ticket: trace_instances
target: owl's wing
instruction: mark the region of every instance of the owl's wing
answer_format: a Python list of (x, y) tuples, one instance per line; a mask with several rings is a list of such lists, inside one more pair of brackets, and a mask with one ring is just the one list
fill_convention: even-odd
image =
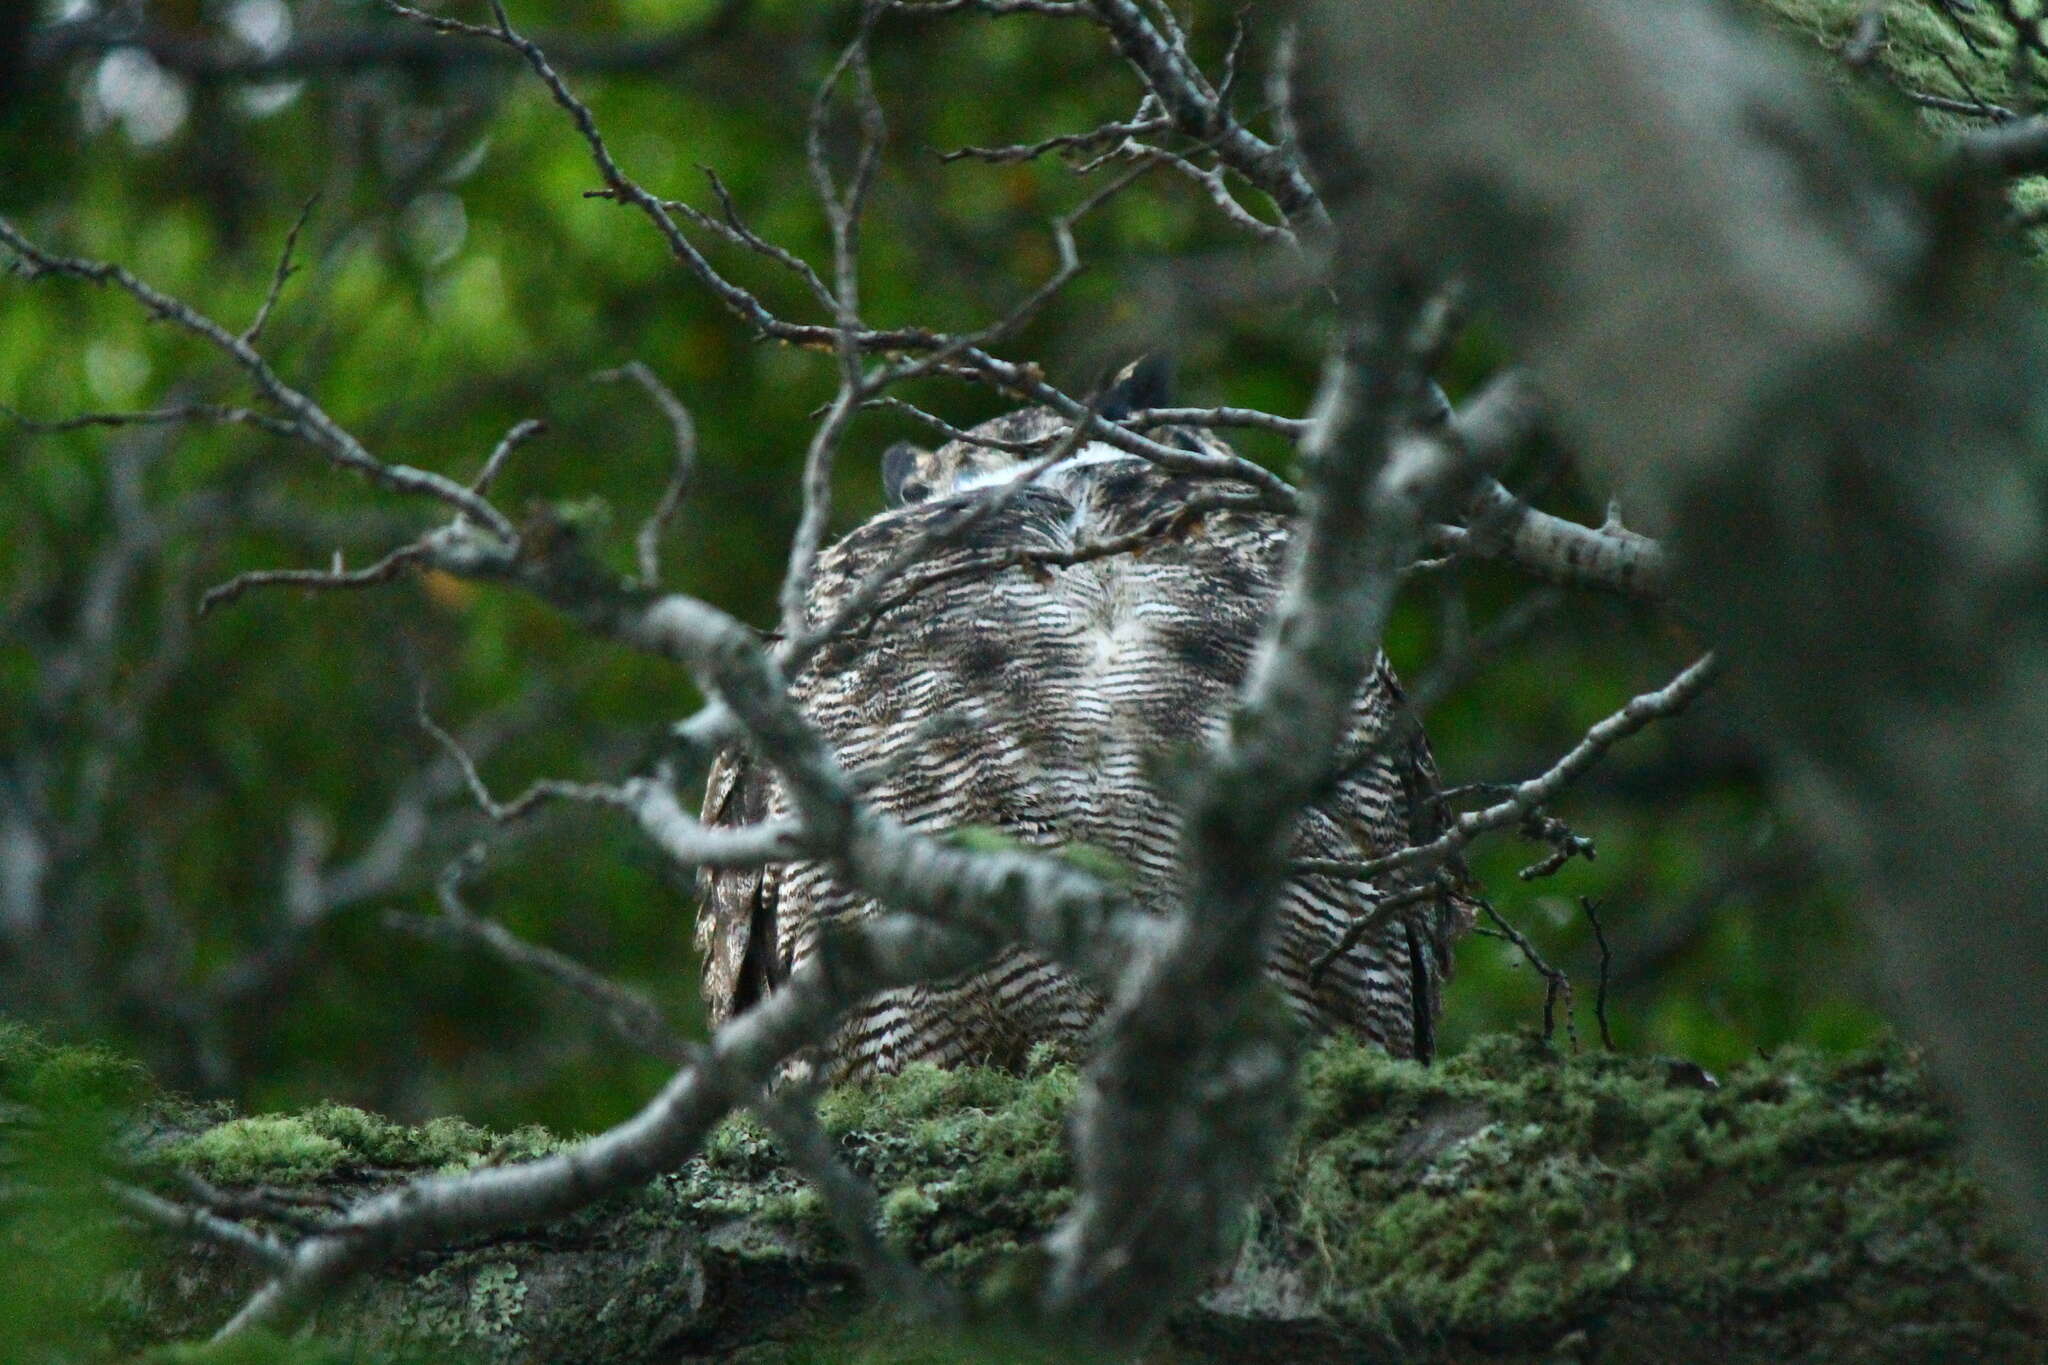
[[(1478, 907), (1470, 874), (1462, 859), (1454, 857), (1444, 864), (1445, 891), (1402, 920), (1410, 964), (1416, 1055), (1426, 1060), (1433, 1053), (1435, 1017), (1439, 1009), (1442, 984), (1450, 976), (1453, 946), (1474, 923)], [(1443, 796), (1441, 779), (1423, 729), (1384, 658), (1377, 668), (1377, 681), (1392, 699), (1394, 722), (1399, 728), (1389, 759), (1401, 790), (1406, 845), (1431, 843), (1449, 828), (1452, 816)]]
[[(1449, 827), (1451, 817), (1436, 766), (1421, 725), (1386, 661), (1382, 658), (1361, 689), (1355, 712), (1352, 742), (1361, 754), (1323, 806), (1350, 845), (1344, 856), (1372, 859), (1436, 839)], [(1404, 911), (1379, 933), (1383, 969), (1405, 973), (1413, 1056), (1426, 1060), (1432, 1055), (1442, 987), (1451, 970), (1451, 948), (1472, 923), (1477, 907), (1463, 863), (1447, 863), (1444, 892)], [(1410, 874), (1396, 873), (1376, 889), (1385, 894), (1415, 883)], [(1351, 914), (1369, 913), (1374, 902), (1360, 886)]]
[[(774, 865), (751, 868), (700, 868), (698, 875), (700, 902), (696, 922), (696, 941), (702, 964), (703, 987), (710, 1023), (715, 1027), (751, 1006), (779, 981), (777, 904), (782, 868)], [(702, 821), (708, 826), (738, 826), (758, 822), (767, 816), (769, 777), (743, 746), (733, 745), (715, 758), (707, 782)]]

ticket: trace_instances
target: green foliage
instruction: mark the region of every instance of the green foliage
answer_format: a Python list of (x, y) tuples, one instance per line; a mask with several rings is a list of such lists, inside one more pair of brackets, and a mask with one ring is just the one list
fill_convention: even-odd
[(214, 1180), (230, 1184), (307, 1181), (341, 1170), (374, 1172), (437, 1168), (463, 1169), (487, 1161), (529, 1159), (555, 1149), (559, 1142), (537, 1127), (523, 1127), (499, 1138), (458, 1118), (440, 1118), (415, 1127), (404, 1126), (353, 1107), (329, 1103), (315, 1106), (301, 1114), (246, 1117), (216, 1125), (169, 1150), (169, 1158)]
[(104, 1349), (128, 1311), (118, 1289), (137, 1249), (118, 1227), (100, 1190), (111, 1169), (105, 1153), (123, 1116), (147, 1089), (140, 1067), (97, 1049), (55, 1049), (16, 1023), (0, 1021), (0, 1264), (0, 1359), (35, 1363), (70, 1361)]

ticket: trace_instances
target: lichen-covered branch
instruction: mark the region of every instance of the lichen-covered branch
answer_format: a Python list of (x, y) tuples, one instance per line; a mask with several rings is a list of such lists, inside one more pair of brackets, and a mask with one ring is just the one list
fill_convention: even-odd
[[(1174, 1358), (1191, 1362), (1404, 1360), (1415, 1365), (1582, 1358), (1721, 1362), (1858, 1359), (1895, 1341), (1918, 1356), (2028, 1363), (2048, 1359), (2041, 1316), (1910, 1059), (1896, 1051), (1831, 1062), (1790, 1051), (1721, 1076), (1717, 1089), (1659, 1058), (1564, 1057), (1523, 1039), (1501, 1039), (1432, 1069), (1339, 1044), (1306, 1057), (1299, 1133), (1289, 1141), (1225, 1272), (1165, 1326)], [(798, 1191), (799, 1168), (767, 1128), (742, 1118), (717, 1129), (698, 1155), (645, 1187), (541, 1232), (507, 1230), (375, 1268), (354, 1293), (321, 1309), (319, 1334), (369, 1351), (461, 1351), (488, 1361), (579, 1358), (633, 1365), (673, 1359), (680, 1341), (696, 1359), (784, 1362), (951, 1349), (927, 1328), (900, 1328), (849, 1289), (855, 1264), (826, 1207)], [(833, 1150), (881, 1193), (880, 1228), (888, 1248), (932, 1274), (986, 1282), (1069, 1205), (1063, 1112), (1077, 1081), (1063, 1066), (1028, 1076), (922, 1071), (825, 1096), (820, 1120)], [(215, 1124), (181, 1139), (175, 1164), (229, 1190), (270, 1189), (267, 1221), (248, 1200), (236, 1216), (260, 1226), (305, 1197), (403, 1181), (423, 1168), (484, 1162), (546, 1142), (448, 1124), (412, 1131), (342, 1107)], [(189, 1336), (221, 1320), (260, 1269), (239, 1254), (165, 1234), (138, 1276), (147, 1340)]]
[(219, 1333), (224, 1337), (255, 1329), (291, 1328), (332, 1288), (368, 1267), (424, 1246), (441, 1245), (506, 1227), (558, 1218), (605, 1197), (626, 1192), (680, 1163), (727, 1113), (769, 1082), (784, 1059), (825, 1036), (841, 1010), (880, 989), (959, 972), (975, 964), (997, 946), (991, 940), (895, 917), (859, 927), (835, 939), (765, 1003), (719, 1030), (702, 1058), (685, 1067), (631, 1120), (575, 1146), (530, 1162), (414, 1181), (354, 1207), (344, 1218), (292, 1246), (288, 1267), (257, 1291)]
[(1180, 130), (1189, 137), (1212, 148), (1225, 163), (1269, 196), (1289, 221), (1317, 222), (1323, 215), (1320, 198), (1295, 159), (1293, 150), (1263, 140), (1234, 118), (1224, 98), (1194, 63), (1180, 34), (1165, 32), (1136, 0), (1091, 0), (1094, 10), (1124, 55)]
[(1619, 526), (1590, 527), (1535, 509), (1494, 480), (1485, 480), (1466, 511), (1467, 526), (1445, 525), (1433, 531), (1433, 542), (1442, 552), (1501, 559), (1546, 580), (1569, 586), (1596, 586), (1651, 600), (1661, 599), (1669, 590), (1670, 572), (1668, 551), (1657, 541)]

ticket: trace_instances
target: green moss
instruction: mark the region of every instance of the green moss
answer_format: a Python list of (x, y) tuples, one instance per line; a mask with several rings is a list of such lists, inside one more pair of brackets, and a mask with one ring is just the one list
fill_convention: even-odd
[[(1987, 1229), (1982, 1196), (1953, 1159), (1949, 1124), (1927, 1098), (1913, 1056), (1895, 1047), (1843, 1060), (1791, 1051), (1732, 1070), (1716, 1084), (1685, 1062), (1598, 1054), (1568, 1059), (1525, 1037), (1494, 1037), (1433, 1068), (1350, 1044), (1325, 1044), (1304, 1059), (1300, 1125), (1251, 1219), (1233, 1287), (1253, 1319), (1267, 1306), (1415, 1359), (1552, 1348), (1582, 1332), (1609, 1343), (1612, 1322), (1739, 1322), (1759, 1350), (1812, 1327), (1819, 1304), (1850, 1329), (1874, 1322), (1990, 1358), (2038, 1359), (2037, 1320), (2012, 1257)], [(826, 1094), (820, 1118), (845, 1158), (882, 1193), (881, 1221), (891, 1241), (925, 1264), (977, 1287), (992, 1312), (1036, 1271), (1031, 1248), (1072, 1204), (1066, 1123), (1079, 1081), (1072, 1066), (1042, 1055), (1026, 1073), (925, 1068)], [(582, 1319), (649, 1345), (704, 1326), (698, 1306), (769, 1285), (809, 1284), (832, 1259), (835, 1236), (818, 1198), (750, 1117), (719, 1127), (698, 1159), (644, 1191), (564, 1219), (548, 1235), (624, 1261)], [(303, 1114), (216, 1122), (166, 1153), (220, 1183), (295, 1183), (336, 1176), (371, 1187), (409, 1174), (539, 1153), (557, 1144), (537, 1131), (500, 1138), (453, 1119), (408, 1128), (348, 1106), (321, 1105)], [(556, 1319), (533, 1323), (524, 1253), (486, 1247), (447, 1255), (389, 1292), (372, 1338), (505, 1360), (531, 1358), (538, 1331), (563, 1332)], [(802, 1342), (766, 1360), (1020, 1359), (1010, 1344), (913, 1346), (831, 1298), (807, 1308)], [(102, 1053), (72, 1055), (0, 1030), (0, 1076), (57, 1093), (131, 1093), (138, 1074)]]
[(231, 1120), (186, 1141), (171, 1153), (172, 1160), (223, 1184), (302, 1183), (332, 1174), (349, 1160), (349, 1149), (344, 1143), (317, 1131), (303, 1117), (261, 1116)]
[(1320, 1269), (1318, 1296), (1329, 1311), (1400, 1340), (1411, 1323), (1476, 1339), (1543, 1342), (1612, 1311), (1617, 1300), (1705, 1302), (1725, 1307), (1849, 1289), (1884, 1257), (1924, 1257), (1916, 1264), (2002, 1263), (1966, 1230), (1978, 1205), (1965, 1180), (1941, 1157), (1951, 1146), (1946, 1123), (1926, 1102), (1910, 1058), (1898, 1049), (1841, 1062), (1789, 1052), (1704, 1089), (1688, 1069), (1649, 1059), (1596, 1056), (1564, 1061), (1522, 1039), (1494, 1039), (1432, 1071), (1355, 1047), (1329, 1046), (1308, 1061), (1306, 1123), (1275, 1188), (1281, 1235), (1309, 1251)]
[(921, 1188), (916, 1186), (903, 1186), (889, 1192), (881, 1201), (879, 1215), (884, 1230), (899, 1242), (907, 1240), (902, 1230), (914, 1227), (922, 1220), (927, 1219), (938, 1211), (938, 1202)]
[(458, 1119), (440, 1118), (418, 1126), (404, 1126), (347, 1105), (323, 1104), (294, 1116), (253, 1116), (220, 1123), (170, 1149), (168, 1157), (224, 1184), (304, 1182), (347, 1170), (370, 1172), (466, 1168), (488, 1162), (528, 1159), (558, 1148), (561, 1141), (536, 1128), (523, 1128), (506, 1135), (495, 1135)]
[[(821, 1121), (853, 1166), (885, 1192), (884, 1214), (891, 1237), (910, 1251), (956, 1272), (982, 1270), (1036, 1238), (1071, 1202), (1070, 1171), (1064, 1142), (1065, 1116), (1075, 1088), (1074, 1071), (1043, 1053), (1026, 1075), (976, 1068), (953, 1070), (917, 1065), (894, 1077), (832, 1091), (820, 1101)], [(668, 1207), (704, 1224), (758, 1219), (823, 1243), (832, 1238), (822, 1206), (802, 1181), (785, 1168), (773, 1141), (754, 1119), (740, 1116), (723, 1124), (667, 1191)]]
[[(1979, 99), (2011, 109), (2024, 103), (2027, 92), (2014, 88), (2010, 38), (2000, 23), (1980, 21), (1969, 23), (1970, 38), (1966, 41), (1956, 24), (1940, 16), (1934, 4), (1916, 2), (1885, 5), (1885, 39), (1874, 55), (1875, 64), (1889, 82), (1903, 90), (1969, 103)], [(1840, 50), (1850, 41), (1869, 6), (1862, 0), (1748, 0), (1771, 24), (1792, 36), (1800, 45), (1826, 54), (1822, 72), (1844, 83), (1856, 77), (1839, 58)], [(1934, 109), (1921, 111), (1931, 127), (1947, 130), (1964, 124), (1958, 116)]]

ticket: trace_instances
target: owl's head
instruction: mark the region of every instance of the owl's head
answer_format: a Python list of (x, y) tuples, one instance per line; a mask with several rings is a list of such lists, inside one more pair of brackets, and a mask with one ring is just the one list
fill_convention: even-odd
[[(933, 451), (898, 442), (885, 453), (882, 468), (885, 497), (890, 507), (927, 502), (975, 488), (1012, 481), (1053, 451), (1071, 428), (1066, 419), (1041, 406), (1008, 413), (972, 428), (965, 439), (954, 440)], [(1108, 421), (1119, 421), (1135, 412), (1166, 405), (1170, 391), (1170, 366), (1163, 356), (1148, 356), (1120, 372), (1098, 404), (1099, 415)], [(1130, 457), (1114, 447), (1093, 442), (1082, 445), (1061, 465), (1094, 463)]]

